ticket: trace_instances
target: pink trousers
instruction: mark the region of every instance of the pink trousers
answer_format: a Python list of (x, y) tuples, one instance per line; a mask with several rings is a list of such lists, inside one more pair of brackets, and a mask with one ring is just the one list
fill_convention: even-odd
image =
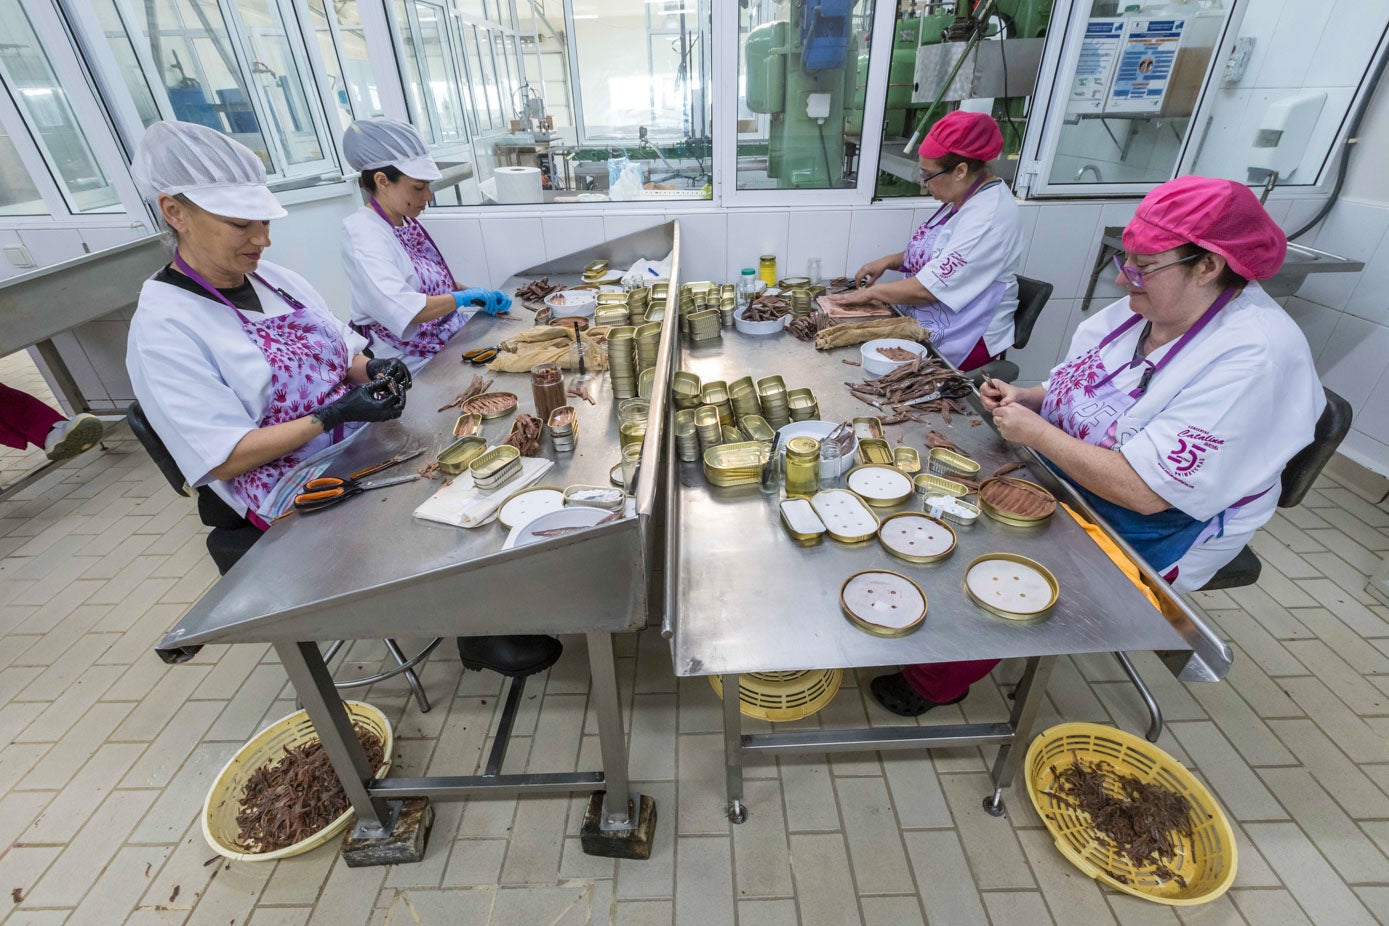
[(23, 450), (29, 443), (43, 449), (47, 437), (54, 424), (66, 417), (33, 396), (0, 383), (0, 444)]
[(903, 667), (903, 675), (916, 693), (933, 702), (946, 703), (963, 695), (973, 683), (987, 676), (1000, 660), (978, 660), (943, 663), (909, 665)]

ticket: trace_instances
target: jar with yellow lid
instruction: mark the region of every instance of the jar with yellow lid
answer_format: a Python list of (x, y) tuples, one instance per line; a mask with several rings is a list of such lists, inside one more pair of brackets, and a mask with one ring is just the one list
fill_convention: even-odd
[(814, 438), (799, 436), (787, 440), (784, 479), (786, 497), (811, 497), (819, 491), (819, 476), (820, 442)]
[(777, 269), (777, 260), (775, 255), (761, 255), (759, 265), (759, 278), (765, 283), (767, 287), (772, 287), (776, 285), (778, 280)]

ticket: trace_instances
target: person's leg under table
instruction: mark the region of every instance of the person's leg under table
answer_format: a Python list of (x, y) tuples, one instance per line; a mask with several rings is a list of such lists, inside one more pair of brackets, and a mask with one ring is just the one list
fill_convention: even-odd
[(0, 383), (0, 444), (22, 450), (30, 444), (43, 449), (53, 425), (65, 420), (65, 416), (34, 396)]

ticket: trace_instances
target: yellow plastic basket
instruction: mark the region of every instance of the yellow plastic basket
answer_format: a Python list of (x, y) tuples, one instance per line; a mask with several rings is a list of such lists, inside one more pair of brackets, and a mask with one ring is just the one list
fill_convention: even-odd
[[(1237, 849), (1230, 823), (1212, 795), (1189, 771), (1159, 747), (1119, 729), (1091, 723), (1064, 723), (1045, 730), (1030, 745), (1025, 762), (1025, 780), (1029, 797), (1063, 855), (1086, 874), (1130, 895), (1174, 906), (1200, 905), (1218, 898), (1231, 886), (1237, 871)], [(1089, 816), (1048, 793), (1055, 778), (1052, 769), (1072, 766), (1078, 757), (1089, 763), (1105, 761), (1118, 773), (1128, 774), (1146, 782), (1156, 782), (1186, 797), (1194, 809), (1193, 838), (1178, 838), (1179, 859), (1169, 867), (1187, 882), (1184, 888), (1176, 879), (1160, 880), (1151, 869), (1135, 867), (1127, 858), (1112, 851), (1094, 832)]]
[[(328, 842), (343, 832), (355, 814), (350, 808), (317, 833), (289, 846), (269, 852), (253, 852), (239, 842), (239, 828), (236, 821), (240, 798), (252, 773), (263, 766), (282, 757), (284, 748), (298, 746), (316, 740), (318, 736), (305, 711), (300, 710), (273, 723), (250, 740), (227, 762), (215, 779), (207, 795), (201, 816), (202, 832), (209, 846), (220, 855), (239, 861), (271, 861), (304, 853)], [(393, 747), (392, 728), (385, 715), (372, 705), (356, 701), (345, 701), (349, 719), (376, 734), (383, 742), (384, 758), (376, 773), (377, 778), (384, 776), (389, 768)]]
[[(740, 712), (745, 716), (776, 722), (795, 721), (814, 714), (826, 706), (840, 689), (844, 672), (839, 669), (823, 669), (760, 673), (746, 673), (739, 676)], [(718, 676), (709, 676), (709, 681), (718, 695), (723, 698), (722, 679)]]

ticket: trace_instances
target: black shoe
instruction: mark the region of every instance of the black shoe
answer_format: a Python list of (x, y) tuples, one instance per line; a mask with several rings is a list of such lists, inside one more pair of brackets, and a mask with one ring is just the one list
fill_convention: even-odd
[(460, 659), (466, 668), (480, 671), (489, 669), (509, 677), (525, 677), (542, 672), (554, 665), (562, 653), (562, 643), (554, 637), (545, 635), (491, 635), (457, 638)]
[(917, 693), (910, 685), (902, 672), (875, 677), (870, 684), (870, 690), (877, 701), (886, 709), (895, 714), (911, 717), (919, 716), (938, 706), (961, 703), (968, 694), (968, 690), (953, 700), (945, 702), (934, 702)]

